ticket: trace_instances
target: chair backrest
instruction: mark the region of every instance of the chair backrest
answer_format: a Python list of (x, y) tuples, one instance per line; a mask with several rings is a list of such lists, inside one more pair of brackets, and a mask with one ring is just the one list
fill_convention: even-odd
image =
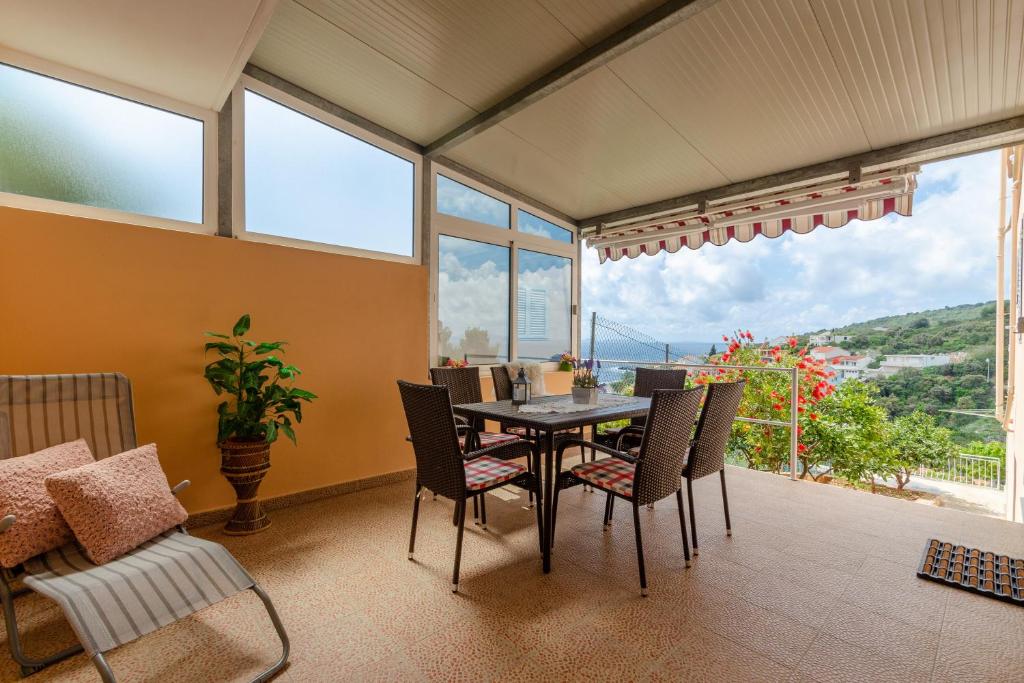
[(455, 425), (448, 387), (415, 384), (399, 380), (398, 384), (406, 416), (417, 464), (417, 481), (433, 492), (455, 500), (465, 499), (465, 471)]
[(512, 381), (505, 365), (497, 365), (490, 368), (496, 400), (511, 400), (513, 391), (512, 388)]
[[(687, 369), (672, 369), (637, 367), (635, 373), (634, 396), (647, 398), (652, 397), (655, 390), (662, 389), (684, 389), (687, 373)], [(630, 420), (633, 425), (642, 426), (647, 422), (644, 416)]]
[(443, 386), (449, 388), (451, 403), (454, 405), (483, 402), (479, 370), (475, 367), (456, 368), (452, 367), (436, 367), (430, 369), (431, 380), (434, 385)]
[(95, 458), (100, 459), (137, 447), (130, 380), (120, 373), (93, 373), (87, 374), (35, 375), (0, 375), (0, 459), (26, 455), (50, 446), (84, 438)]
[(689, 460), (688, 475), (692, 480), (723, 470), (725, 465), (725, 452), (743, 395), (745, 381), (710, 383), (704, 406), (699, 419)]
[(652, 503), (676, 492), (680, 486), (680, 474), (684, 466), (704, 390), (700, 387), (693, 389), (658, 389), (654, 391), (646, 428), (643, 435), (638, 458), (634, 484), (634, 496), (637, 504)]

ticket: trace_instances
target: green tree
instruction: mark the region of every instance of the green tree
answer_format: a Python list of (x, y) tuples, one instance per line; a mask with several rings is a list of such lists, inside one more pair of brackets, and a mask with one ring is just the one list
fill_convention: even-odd
[(911, 474), (921, 467), (940, 467), (957, 454), (958, 449), (952, 437), (952, 431), (936, 424), (935, 418), (920, 411), (915, 411), (911, 414), (895, 418), (890, 431), (890, 442), (894, 457), (895, 468), (893, 474), (896, 480), (898, 490), (902, 490), (910, 480)]
[(876, 401), (877, 389), (872, 385), (854, 380), (849, 380), (840, 385), (837, 391), (822, 400), (817, 406), (817, 419), (811, 421), (804, 436), (810, 447), (801, 457), (812, 455), (807, 463), (831, 463), (831, 470), (849, 481), (864, 480), (874, 486), (876, 476), (888, 476), (893, 468), (889, 438), (889, 421), (885, 410)]

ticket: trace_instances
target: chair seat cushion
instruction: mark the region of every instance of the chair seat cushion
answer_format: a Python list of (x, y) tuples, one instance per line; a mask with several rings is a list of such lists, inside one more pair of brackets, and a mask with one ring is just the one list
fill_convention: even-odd
[(16, 520), (13, 526), (0, 534), (0, 566), (12, 568), (30, 558), (71, 542), (74, 538), (71, 530), (47, 491), (44, 483), (47, 476), (94, 462), (93, 456), (85, 440), (79, 440), (46, 448), (31, 454), (0, 460), (0, 516), (15, 514)]
[(172, 493), (159, 461), (155, 444), (149, 444), (84, 466), (50, 475), (45, 480), (46, 488), (90, 560), (96, 564), (103, 564), (136, 547), (159, 534), (185, 522), (188, 514)]
[(97, 566), (89, 561), (78, 547), (69, 545), (26, 561), (24, 583), (32, 589), (56, 601), (61, 607), (88, 655), (105, 652), (147, 634), (252, 586), (254, 581), (222, 545), (170, 530), (104, 566)]
[(489, 456), (481, 456), (465, 463), (466, 486), (468, 490), (481, 490), (515, 478), (528, 471), (525, 467), (515, 462), (505, 461)]
[(613, 491), (627, 497), (632, 497), (635, 471), (635, 464), (614, 457), (610, 457), (577, 465), (571, 468), (572, 474), (598, 488)]
[[(480, 448), (485, 448), (499, 444), (518, 440), (520, 437), (514, 434), (486, 432), (479, 432), (478, 434), (480, 441)], [(459, 438), (460, 447), (465, 448), (467, 434), (461, 434)]]

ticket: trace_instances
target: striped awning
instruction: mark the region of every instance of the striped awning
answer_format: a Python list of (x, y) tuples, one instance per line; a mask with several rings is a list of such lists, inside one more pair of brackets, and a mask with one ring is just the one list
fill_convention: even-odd
[(799, 187), (738, 200), (723, 200), (705, 208), (703, 214), (697, 209), (622, 223), (602, 226), (587, 238), (588, 245), (598, 250), (600, 261), (634, 258), (642, 254), (653, 255), (661, 251), (676, 252), (684, 246), (695, 250), (707, 244), (723, 245), (732, 240), (748, 242), (758, 235), (775, 238), (788, 231), (805, 235), (819, 226), (839, 228), (854, 220), (875, 220), (891, 213), (910, 216), (919, 166), (913, 166), (864, 175), (859, 182), (851, 183), (848, 178)]

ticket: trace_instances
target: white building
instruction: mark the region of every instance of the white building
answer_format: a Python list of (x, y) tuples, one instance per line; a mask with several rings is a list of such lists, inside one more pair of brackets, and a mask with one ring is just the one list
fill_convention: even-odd
[(847, 342), (852, 339), (852, 335), (837, 335), (830, 332), (811, 335), (809, 337), (809, 342), (811, 346), (821, 346), (833, 344), (838, 344)]
[(953, 362), (952, 354), (898, 354), (886, 356), (880, 365), (879, 374), (883, 376), (889, 376), (903, 369), (911, 368), (918, 369), (948, 365)]
[(835, 356), (831, 360), (832, 368), (836, 375), (832, 379), (833, 384), (838, 384), (847, 379), (861, 379), (864, 375), (872, 359), (869, 356), (856, 354)]

